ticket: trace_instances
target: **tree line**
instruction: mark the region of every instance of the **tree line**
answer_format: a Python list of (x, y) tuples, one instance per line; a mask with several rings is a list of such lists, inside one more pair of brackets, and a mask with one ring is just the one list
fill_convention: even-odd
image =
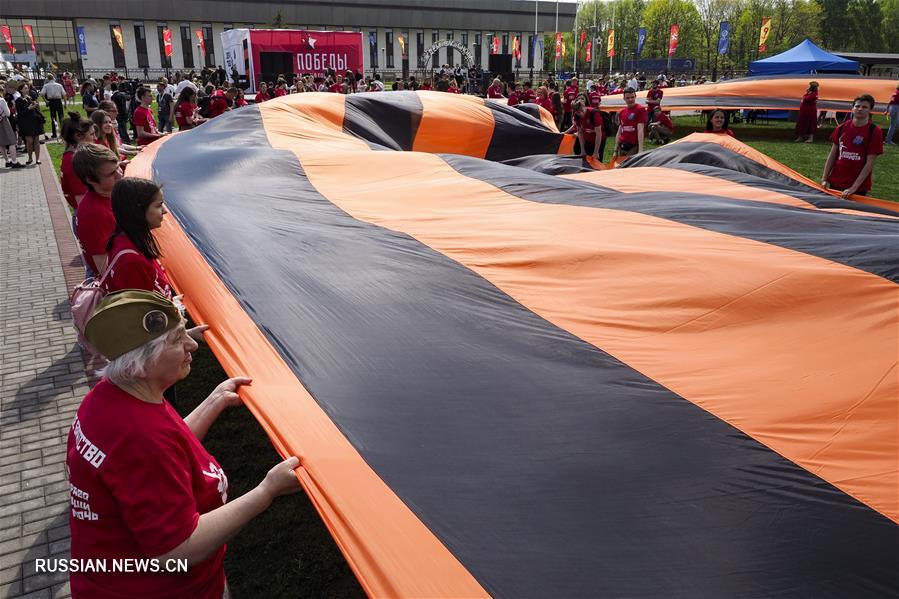
[[(573, 70), (575, 48), (579, 49), (577, 70), (584, 71), (586, 41), (592, 41), (592, 61), (596, 72), (608, 71), (607, 41), (609, 28), (615, 29), (613, 69), (624, 73), (633, 59), (663, 59), (668, 57), (669, 33), (672, 24), (679, 24), (679, 40), (674, 58), (688, 58), (696, 61), (696, 70), (710, 75), (714, 68), (719, 72), (745, 72), (749, 62), (785, 51), (807, 38), (828, 51), (859, 52), (899, 52), (899, 0), (610, 0), (587, 0), (580, 3), (574, 32), (564, 32), (565, 55), (560, 61), (560, 70)], [(719, 27), (722, 21), (729, 22), (731, 38), (727, 54), (718, 55)], [(544, 38), (544, 64), (553, 65), (555, 60), (555, 37), (551, 35)], [(765, 52), (759, 53), (759, 38), (762, 20), (771, 17), (771, 26)], [(640, 56), (636, 56), (639, 28), (646, 28), (647, 36)], [(585, 43), (581, 44), (582, 32), (587, 32)]]

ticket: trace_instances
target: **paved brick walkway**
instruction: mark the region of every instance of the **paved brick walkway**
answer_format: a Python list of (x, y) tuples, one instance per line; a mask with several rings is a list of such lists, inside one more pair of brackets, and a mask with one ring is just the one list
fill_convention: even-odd
[(77, 406), (90, 387), (71, 323), (67, 297), (73, 281), (83, 274), (47, 153), (43, 152), (43, 167), (0, 171), (0, 343), (0, 597), (69, 597), (68, 575), (35, 573), (35, 558), (69, 557), (68, 488), (64, 467), (66, 436)]

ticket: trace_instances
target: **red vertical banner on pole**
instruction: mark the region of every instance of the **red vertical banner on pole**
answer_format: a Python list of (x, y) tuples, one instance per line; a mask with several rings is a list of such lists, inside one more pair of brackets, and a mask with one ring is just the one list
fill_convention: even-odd
[(607, 57), (615, 57), (615, 48), (614, 50), (615, 42), (615, 29), (609, 29), (607, 44)]
[(167, 57), (171, 57), (173, 53), (172, 40), (172, 31), (167, 28), (163, 30), (163, 37), (165, 56)]
[(513, 39), (513, 49), (512, 53), (514, 58), (517, 60), (521, 60), (520, 42), (519, 37), (515, 36)]
[(6, 25), (2, 25), (4, 26), (0, 26), (0, 33), (2, 33), (8, 48), (11, 53), (15, 53), (16, 49), (12, 42), (11, 37), (10, 28)]
[(586, 49), (585, 60), (589, 63), (592, 59), (592, 41), (587, 41), (586, 45)]
[(675, 55), (679, 40), (679, 24), (672, 24), (670, 30), (669, 46), (668, 55), (670, 56)]
[(555, 54), (555, 58), (558, 59), (562, 57), (562, 33), (557, 32), (556, 35)]
[(196, 30), (195, 33), (204, 59), (206, 55), (205, 42), (202, 30)]
[(24, 30), (30, 40), (32, 51), (36, 53), (36, 49), (35, 42), (33, 32), (33, 27), (30, 25), (23, 25)]
[(491, 53), (494, 54), (498, 54), (500, 49), (500, 41), (498, 36), (494, 35), (491, 46)]

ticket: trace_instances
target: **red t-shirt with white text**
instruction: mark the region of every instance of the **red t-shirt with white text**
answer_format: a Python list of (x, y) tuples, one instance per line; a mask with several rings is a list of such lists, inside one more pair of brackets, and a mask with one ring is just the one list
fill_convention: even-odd
[(536, 103), (537, 99), (536, 92), (532, 89), (525, 89), (522, 93), (522, 102), (527, 103)]
[[(227, 500), (228, 481), (222, 469), (168, 402), (153, 404), (135, 398), (103, 378), (82, 401), (68, 435), (66, 465), (70, 486), (71, 558), (76, 559), (106, 559), (109, 568), (113, 558), (155, 558), (169, 552), (188, 539), (197, 527), (200, 516), (222, 506)], [(106, 598), (144, 596), (158, 598), (222, 598), (225, 582), (223, 564), (225, 545), (207, 559), (179, 573), (146, 573), (80, 572), (70, 574), (71, 591), (75, 597)]]
[(637, 125), (647, 123), (647, 111), (645, 107), (638, 104), (631, 109), (626, 107), (619, 111), (619, 121), (618, 142), (633, 145), (638, 145)]
[[(869, 155), (879, 155), (883, 153), (883, 133), (878, 125), (870, 126), (870, 122), (860, 127), (856, 126), (850, 121), (836, 128), (831, 137), (831, 141), (839, 146), (837, 158), (828, 180), (833, 188), (839, 190), (844, 190), (852, 186), (863, 168)], [(859, 187), (857, 192), (864, 192), (871, 189), (872, 177), (870, 173)]]
[[(157, 125), (150, 109), (143, 106), (140, 106), (134, 110), (133, 123), (136, 127), (141, 126), (147, 133), (158, 134)], [(138, 138), (137, 143), (142, 146), (152, 143), (156, 139), (142, 138)]]
[(555, 109), (553, 105), (552, 101), (548, 96), (543, 98), (537, 98), (536, 103), (546, 109), (550, 114), (555, 115)]
[(577, 131), (582, 131), (586, 141), (594, 142), (596, 138), (596, 130), (598, 129), (602, 135), (603, 131), (603, 120), (600, 111), (588, 109), (583, 116), (573, 116), (573, 122)]
[(107, 243), (116, 226), (115, 216), (112, 211), (110, 198), (101, 196), (92, 190), (87, 192), (76, 210), (76, 232), (83, 251), (84, 258), (88, 266), (99, 276), (99, 270), (93, 259), (93, 255), (105, 255)]

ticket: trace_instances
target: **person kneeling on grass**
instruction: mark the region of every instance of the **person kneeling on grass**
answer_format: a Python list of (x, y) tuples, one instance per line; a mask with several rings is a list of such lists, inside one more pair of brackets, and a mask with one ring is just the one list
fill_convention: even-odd
[(863, 94), (854, 99), (852, 110), (852, 119), (844, 122), (835, 129), (831, 137), (832, 146), (825, 164), (821, 185), (827, 188), (842, 191), (841, 197), (845, 199), (852, 195), (866, 195), (872, 186), (872, 174), (876, 157), (883, 153), (883, 135), (880, 127), (871, 121), (870, 113), (876, 103), (871, 95)]
[(653, 109), (653, 118), (649, 125), (649, 140), (660, 143), (668, 143), (673, 133), (675, 128), (671, 119), (666, 113), (661, 110), (660, 106), (656, 105)]
[(84, 329), (89, 343), (110, 360), (100, 381), (83, 399), (68, 435), (66, 464), (71, 494), (71, 558), (76, 559), (158, 559), (160, 569), (171, 568), (174, 560), (186, 560), (187, 572), (95, 572), (87, 569), (69, 574), (73, 598), (153, 596), (159, 598), (188, 597), (218, 599), (229, 596), (223, 565), (226, 542), (272, 503), (276, 497), (300, 490), (294, 470), (300, 465), (297, 457), (290, 457), (271, 469), (256, 488), (228, 502), (228, 479), (220, 465), (205, 449), (201, 440), (224, 409), (242, 404), (236, 390), (252, 380), (239, 376), (223, 382), (183, 420), (163, 396), (163, 391), (190, 373), (191, 355), (198, 345), (189, 335), (178, 307), (165, 297), (145, 291), (127, 290), (104, 297)]

